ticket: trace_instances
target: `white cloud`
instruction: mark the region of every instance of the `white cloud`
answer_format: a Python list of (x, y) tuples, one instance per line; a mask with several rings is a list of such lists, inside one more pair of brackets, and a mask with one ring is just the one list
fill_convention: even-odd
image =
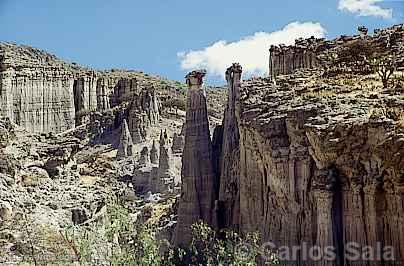
[(324, 37), (326, 31), (320, 23), (306, 22), (307, 23), (294, 22), (289, 24), (281, 30), (269, 33), (265, 32), (258, 32), (253, 35), (245, 37), (238, 41), (234, 42), (229, 42), (222, 40), (200, 50), (177, 53), (181, 63), (181, 68), (185, 70), (190, 70), (198, 68), (206, 68), (209, 74), (224, 77), (225, 70), (234, 62), (240, 63), (243, 68), (243, 72), (248, 75), (262, 75), (268, 72), (269, 49), (271, 45), (285, 44), (289, 45), (294, 43), (295, 39), (300, 38), (308, 38), (312, 36), (318, 37)]
[(357, 14), (360, 16), (373, 16), (385, 18), (392, 18), (393, 13), (392, 9), (383, 8), (378, 5), (377, 3), (384, 1), (382, 0), (339, 0), (339, 4), (338, 9), (341, 10), (347, 11), (352, 13)]

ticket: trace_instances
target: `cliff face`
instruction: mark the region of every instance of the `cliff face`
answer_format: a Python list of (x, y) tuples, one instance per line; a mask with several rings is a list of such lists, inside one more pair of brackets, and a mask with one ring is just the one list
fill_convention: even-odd
[[(156, 77), (149, 76), (140, 72), (111, 70), (112, 71), (97, 71), (65, 62), (48, 53), (31, 47), (5, 43), (0, 43), (0, 117), (9, 117), (11, 121), (31, 132), (62, 132), (73, 128), (84, 121), (82, 117), (91, 112), (98, 111), (102, 112), (129, 102), (134, 98), (141, 99), (135, 104), (145, 110), (146, 119), (154, 123), (159, 119), (158, 113), (160, 108), (157, 93), (150, 90), (151, 87), (171, 84), (167, 81)], [(141, 90), (148, 87), (148, 90)]]
[[(390, 28), (379, 30), (377, 28), (372, 36), (367, 35), (367, 29), (363, 27), (358, 28), (360, 34), (355, 36), (342, 36), (333, 40), (317, 39), (313, 37), (308, 39), (297, 39), (294, 45), (287, 46), (283, 45), (275, 46), (271, 46), (270, 50), (269, 69), (269, 76), (273, 79), (280, 75), (285, 75), (292, 74), (295, 70), (304, 69), (314, 69), (318, 67), (330, 67), (334, 62), (339, 60), (338, 55), (339, 51), (345, 47), (353, 44), (359, 41), (369, 44), (369, 46), (374, 51), (379, 49), (384, 50), (389, 50), (390, 55), (397, 54), (397, 64), (404, 68), (404, 25), (397, 25)], [(344, 64), (337, 67), (348, 67)], [(358, 53), (364, 51), (355, 51)]]
[(7, 116), (14, 122), (33, 132), (60, 132), (74, 127), (75, 123), (74, 97), (73, 93), (74, 79), (71, 71), (66, 70), (65, 65), (49, 55), (37, 50), (10, 45), (0, 44), (0, 116)]
[[(404, 100), (402, 96), (392, 95), (384, 91), (363, 91), (345, 88), (345, 92), (341, 92), (341, 88), (322, 83), (322, 88), (318, 93), (318, 84), (313, 84), (313, 80), (322, 80), (317, 74), (301, 72), (283, 81), (283, 86), (274, 86), (269, 79), (255, 79), (239, 83), (237, 75), (229, 79), (229, 104), (225, 112), (224, 130), (232, 133), (224, 134), (221, 172), (220, 205), (224, 206), (226, 226), (239, 226), (243, 232), (260, 231), (264, 241), (272, 241), (278, 246), (299, 246), (305, 243), (309, 246), (335, 246), (339, 260), (322, 265), (343, 265), (344, 261), (344, 250), (348, 242), (355, 242), (363, 246), (377, 247), (377, 241), (383, 246), (394, 246), (396, 259), (404, 259), (404, 140), (404, 131), (395, 112), (404, 111)], [(313, 261), (304, 261), (301, 256), (296, 261), (288, 262), (292, 265), (314, 265)], [(239, 95), (239, 100), (235, 105), (232, 95)], [(378, 262), (370, 265), (396, 265)], [(229, 115), (230, 108), (235, 108), (235, 115)], [(238, 128), (239, 139), (233, 131)], [(366, 261), (354, 265), (368, 265)]]

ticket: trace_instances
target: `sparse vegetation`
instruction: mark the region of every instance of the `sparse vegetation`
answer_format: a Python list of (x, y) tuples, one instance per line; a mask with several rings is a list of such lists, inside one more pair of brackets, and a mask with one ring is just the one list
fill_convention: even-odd
[(260, 238), (258, 233), (254, 233), (248, 234), (244, 237), (233, 231), (229, 230), (225, 230), (218, 232), (215, 231), (206, 224), (207, 223), (199, 222), (192, 225), (192, 241), (189, 249), (185, 250), (177, 249), (174, 253), (171, 251), (170, 260), (175, 263), (174, 265), (227, 265), (248, 266), (257, 265), (258, 260), (264, 258), (259, 255), (265, 255), (266, 260), (265, 261), (266, 265), (273, 265), (277, 264), (277, 261), (273, 254), (264, 254), (260, 247)]
[(396, 58), (394, 55), (386, 58), (373, 59), (372, 64), (373, 67), (380, 78), (385, 89), (388, 87), (389, 81), (391, 77), (395, 71), (397, 66), (396, 63)]
[[(163, 265), (257, 265), (257, 260), (262, 253), (259, 246), (260, 240), (258, 233), (248, 234), (244, 236), (230, 230), (217, 232), (201, 221), (192, 226), (192, 241), (188, 250), (170, 247), (168, 243), (158, 240), (156, 236), (156, 228), (146, 221), (147, 217), (140, 217), (141, 221), (134, 221), (131, 217), (129, 211), (114, 201), (105, 206), (106, 212), (102, 219), (91, 224), (70, 227), (60, 230), (51, 227), (33, 226), (27, 216), (21, 220), (25, 239), (18, 246), (18, 252), (25, 257), (34, 265), (42, 265), (46, 263), (55, 263), (59, 265), (68, 265), (74, 262), (80, 265), (109, 265), (113, 266), (128, 265), (158, 266)], [(272, 258), (271, 263), (275, 264), (276, 260)]]
[(180, 110), (185, 111), (186, 109), (186, 103), (184, 99), (176, 98), (172, 98), (170, 99), (166, 99), (168, 100), (164, 101), (162, 105), (164, 109), (165, 108), (174, 109), (176, 113)]

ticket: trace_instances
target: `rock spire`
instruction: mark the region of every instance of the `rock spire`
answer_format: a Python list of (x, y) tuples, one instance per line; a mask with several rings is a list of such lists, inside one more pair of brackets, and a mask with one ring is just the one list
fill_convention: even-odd
[(202, 70), (190, 72), (186, 77), (188, 88), (184, 150), (182, 160), (182, 185), (178, 211), (178, 222), (175, 234), (174, 242), (180, 246), (186, 246), (191, 241), (191, 225), (200, 220), (202, 220), (209, 224), (212, 224), (212, 210), (214, 207), (214, 173), (212, 163), (212, 146), (210, 137), (206, 97), (202, 84), (206, 71)]

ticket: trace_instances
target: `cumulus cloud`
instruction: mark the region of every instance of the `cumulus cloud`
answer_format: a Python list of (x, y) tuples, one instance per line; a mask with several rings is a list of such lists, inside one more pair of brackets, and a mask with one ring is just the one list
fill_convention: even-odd
[(384, 0), (339, 0), (339, 4), (338, 9), (340, 10), (347, 11), (352, 13), (357, 14), (360, 16), (373, 16), (385, 18), (392, 18), (393, 13), (392, 9), (383, 8), (376, 3), (382, 2)]
[(307, 38), (314, 36), (319, 38), (324, 36), (326, 31), (320, 23), (307, 22), (303, 23), (299, 22), (294, 22), (289, 24), (281, 30), (273, 32), (258, 32), (251, 36), (247, 36), (236, 42), (228, 42), (224, 40), (218, 41), (211, 45), (200, 50), (191, 51), (178, 53), (181, 63), (181, 68), (185, 70), (190, 70), (198, 68), (203, 68), (207, 70), (209, 74), (224, 77), (225, 70), (234, 62), (240, 63), (243, 67), (243, 71), (247, 76), (254, 75), (262, 75), (268, 72), (269, 49), (271, 45), (285, 44), (289, 45), (294, 43), (295, 39), (300, 38)]

